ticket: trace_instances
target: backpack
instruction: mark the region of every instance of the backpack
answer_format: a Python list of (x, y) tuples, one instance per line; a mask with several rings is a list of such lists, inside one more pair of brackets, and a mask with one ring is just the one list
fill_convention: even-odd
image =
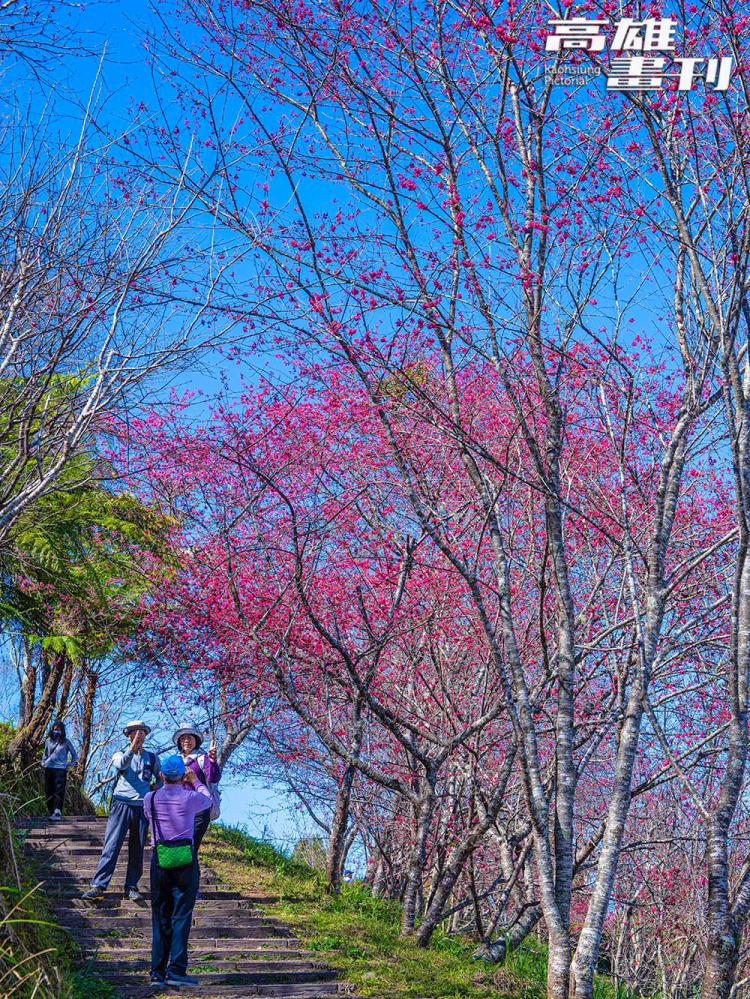
[(221, 813), (221, 792), (217, 783), (208, 784), (208, 788), (211, 794), (212, 799), (212, 803), (210, 811), (210, 816), (211, 820), (215, 820), (219, 818)]
[(211, 795), (212, 802), (210, 810), (210, 819), (215, 820), (219, 818), (221, 813), (221, 793), (218, 783), (209, 782), (206, 778), (205, 773), (198, 762), (198, 767), (199, 772), (198, 777), (201, 782), (209, 791)]

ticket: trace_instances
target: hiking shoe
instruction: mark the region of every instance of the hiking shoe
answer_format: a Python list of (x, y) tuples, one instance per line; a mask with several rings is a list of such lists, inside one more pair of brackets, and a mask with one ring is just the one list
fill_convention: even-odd
[(125, 889), (125, 896), (128, 900), (136, 902), (143, 900), (143, 895), (139, 892), (137, 888), (131, 887)]
[(158, 973), (154, 973), (152, 972), (150, 976), (150, 982), (151, 986), (158, 987), (162, 987), (166, 986), (167, 982), (165, 976)]
[(81, 895), (82, 899), (99, 900), (104, 897), (104, 891), (101, 887), (93, 886)]
[(184, 987), (195, 987), (200, 985), (199, 979), (193, 976), (185, 974), (179, 974), (172, 972), (167, 972), (166, 985), (174, 985)]
[(55, 809), (51, 816), (51, 821), (59, 821), (62, 819), (62, 815), (60, 809)]

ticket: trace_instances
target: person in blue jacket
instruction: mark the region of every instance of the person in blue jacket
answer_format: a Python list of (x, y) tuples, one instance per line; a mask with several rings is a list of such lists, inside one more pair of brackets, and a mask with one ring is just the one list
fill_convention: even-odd
[(61, 821), (65, 793), (68, 767), (76, 765), (78, 758), (76, 751), (67, 737), (64, 724), (57, 720), (51, 728), (43, 749), (42, 766), (44, 772), (46, 805), (52, 821)]

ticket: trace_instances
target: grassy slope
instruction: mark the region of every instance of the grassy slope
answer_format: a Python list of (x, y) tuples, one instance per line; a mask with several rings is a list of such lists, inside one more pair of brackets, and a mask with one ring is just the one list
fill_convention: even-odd
[[(109, 999), (117, 994), (87, 967), (76, 967), (79, 957), (73, 937), (56, 925), (32, 866), (22, 854), (22, 833), (12, 828), (13, 820), (20, 815), (39, 815), (43, 801), (42, 775), (39, 766), (20, 776), (2, 763), (2, 750), (13, 732), (6, 726), (0, 726), (0, 900), (0, 995), (5, 999), (90, 999)], [(93, 804), (69, 781), (66, 803), (68, 813), (94, 814)]]
[(237, 830), (215, 826), (202, 849), (203, 858), (225, 882), (247, 892), (281, 896), (279, 902), (264, 906), (269, 913), (292, 926), (309, 948), (320, 953), (321, 959), (340, 970), (360, 995), (412, 999), (419, 997), (462, 997), (480, 999), (503, 997), (536, 999), (544, 995), (545, 955), (540, 946), (533, 941), (514, 955), (499, 969), (471, 959), (475, 943), (438, 933), (430, 949), (420, 949), (399, 938), (400, 906), (394, 902), (373, 898), (366, 888), (356, 885), (345, 886), (339, 899), (326, 896), (321, 875), (285, 857), (269, 845), (255, 840)]

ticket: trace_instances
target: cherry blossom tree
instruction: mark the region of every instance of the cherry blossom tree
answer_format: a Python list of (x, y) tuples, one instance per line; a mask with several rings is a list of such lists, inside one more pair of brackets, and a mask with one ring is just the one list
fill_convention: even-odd
[[(739, 878), (732, 873), (743, 854), (734, 857), (735, 829), (742, 812), (741, 803), (747, 785), (748, 725), (748, 672), (750, 652), (746, 640), (750, 607), (747, 552), (748, 508), (747, 475), (748, 380), (746, 291), (748, 262), (746, 117), (748, 21), (745, 13), (722, 8), (720, 17), (712, 21), (708, 9), (691, 8), (683, 25), (685, 52), (698, 46), (733, 58), (732, 84), (727, 93), (669, 91), (653, 95), (629, 95), (618, 108), (634, 136), (631, 148), (618, 150), (624, 173), (631, 177), (636, 157), (646, 167), (647, 183), (639, 185), (637, 202), (648, 220), (647, 233), (674, 248), (676, 289), (681, 305), (673, 336), (682, 343), (690, 328), (697, 329), (716, 359), (716, 382), (722, 394), (722, 419), (726, 444), (717, 457), (731, 475), (734, 512), (732, 517), (737, 537), (731, 597), (731, 621), (726, 653), (717, 665), (721, 678), (717, 695), (723, 706), (725, 726), (715, 747), (723, 760), (719, 786), (711, 782), (696, 786), (685, 773), (680, 776), (697, 809), (707, 842), (705, 859), (708, 888), (706, 904), (707, 956), (702, 995), (723, 998), (732, 993), (750, 901), (750, 870), (743, 865)], [(624, 215), (633, 217), (635, 185), (625, 185), (617, 197)]]
[[(425, 871), (434, 871), (417, 938), (424, 945), (449, 908), (448, 899), (488, 833), (507, 838), (502, 878), (511, 893), (531, 856), (532, 817), (502, 816), (511, 780), (519, 783), (528, 810), (528, 786), (513, 720), (518, 696), (505, 676), (508, 640), (486, 625), (503, 615), (485, 509), (474, 493), (458, 442), (431, 418), (443, 387), (438, 368), (422, 363), (420, 395), (391, 376), (381, 383), (375, 402), (352, 376), (328, 376), (323, 389), (314, 370), (308, 390), (246, 392), (241, 409), (218, 408), (211, 423), (195, 430), (175, 415), (136, 422), (125, 455), (149, 467), (149, 495), (181, 520), (187, 561), (150, 610), (160, 656), (208, 664), (246, 696), (282, 696), (329, 754), (343, 763), (332, 817), (329, 878), (339, 869), (355, 771), (409, 805), (413, 835), (403, 884), (404, 932), (414, 933)], [(638, 631), (628, 586), (638, 598), (650, 579), (647, 550), (655, 516), (648, 498), (663, 480), (653, 443), (664, 430), (651, 409), (650, 392), (657, 392), (669, 420), (680, 414), (680, 394), (655, 371), (647, 391), (603, 389), (594, 357), (579, 350), (564, 477), (575, 500), (565, 543), (576, 559), (575, 595), (581, 609), (577, 625), (584, 635), (576, 697), (578, 800), (572, 888), (589, 914), (597, 893), (574, 883), (602, 852), (632, 686), (638, 683)], [(513, 632), (524, 638), (516, 643), (542, 786), (555, 787), (554, 698), (558, 637), (543, 494), (529, 482), (527, 444), (492, 366), (460, 373), (466, 424), (503, 459), (504, 479), (492, 503), (506, 543)], [(726, 522), (701, 493), (699, 476), (690, 476), (673, 538), (665, 600), (671, 616), (650, 669), (659, 707), (683, 693), (665, 681), (689, 621), (693, 644), (714, 619), (717, 597), (696, 581), (723, 571), (709, 560), (726, 545)], [(442, 834), (439, 801), (458, 774), (473, 773), (467, 824)], [(628, 799), (670, 766), (652, 738), (628, 788)], [(521, 901), (526, 933), (540, 916), (543, 881), (536, 868), (533, 898)], [(627, 427), (621, 440), (611, 439), (614, 424)], [(531, 392), (529, 421), (538, 401)], [(690, 763), (691, 744), (679, 755)]]
[[(218, 13), (197, 1), (184, 7), (197, 45), (173, 35), (165, 42), (165, 58), (182, 62), (178, 100), (204, 151), (184, 183), (198, 196), (212, 201), (230, 239), (246, 241), (258, 275), (248, 322), (285, 348), (317, 357), (321, 382), (342, 369), (358, 379), (390, 455), (391, 478), (399, 482), (418, 539), (424, 538), (459, 578), (481, 629), (512, 725), (531, 824), (540, 900), (549, 940), (548, 995), (589, 997), (630, 806), (644, 716), (653, 724), (649, 692), (660, 663), (665, 619), (695, 555), (683, 546), (681, 507), (685, 471), (700, 462), (700, 433), (717, 398), (712, 380), (716, 350), (692, 324), (680, 266), (669, 275), (666, 293), (642, 280), (648, 256), (643, 228), (622, 213), (619, 198), (635, 184), (616, 157), (630, 139), (628, 114), (595, 95), (576, 107), (554, 92), (540, 60), (549, 9), (533, 4), (490, 11), (484, 4), (387, 6), (346, 4), (312, 8), (284, 3), (228, 4)], [(587, 516), (568, 477), (577, 460), (576, 434), (584, 431), (586, 459), (611, 470), (613, 494), (587, 515), (615, 547), (613, 581), (620, 579), (629, 625), (616, 624), (625, 656), (598, 736), (587, 727), (589, 639), (590, 584), (578, 586), (576, 521)], [(517, 474), (536, 494), (534, 532), (544, 540), (533, 575), (542, 612), (540, 651), (548, 688), (527, 663), (523, 636), (527, 610), (513, 572), (516, 522), (503, 507), (508, 480)], [(675, 384), (663, 398), (628, 352), (627, 319), (636, 320), (633, 298), (648, 292), (666, 325), (683, 331), (665, 368)], [(435, 447), (445, 449), (446, 474), (462, 482), (461, 500), (486, 529), (486, 561), (476, 564), (463, 546), (458, 506), (441, 508), (423, 448), (410, 450), (402, 425), (410, 420), (430, 429)], [(614, 752), (609, 802), (593, 827), (593, 846), (575, 841), (589, 747), (607, 739)], [(478, 406), (471, 376), (485, 365), (494, 373), (493, 390), (517, 430), (510, 438), (524, 459), (521, 473), (497, 443), (485, 397)], [(580, 853), (587, 859), (596, 852), (596, 874), (580, 933), (573, 931), (570, 914)], [(167, 180), (177, 169), (179, 145), (157, 135)], [(552, 704), (553, 746), (534, 703), (543, 693)], [(321, 638), (333, 634), (310, 605)], [(645, 477), (637, 466), (643, 456), (655, 462)], [(306, 572), (297, 552), (296, 590)], [(649, 413), (651, 390), (660, 413)]]

